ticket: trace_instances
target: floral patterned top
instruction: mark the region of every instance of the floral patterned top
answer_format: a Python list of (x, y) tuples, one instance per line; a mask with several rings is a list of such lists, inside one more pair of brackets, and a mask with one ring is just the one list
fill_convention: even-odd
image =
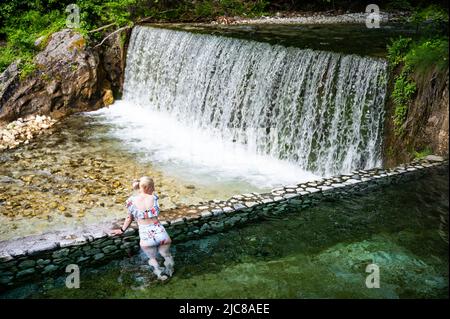
[(138, 209), (134, 203), (134, 199), (136, 197), (134, 196), (129, 197), (126, 201), (126, 206), (128, 210), (129, 215), (131, 215), (135, 220), (142, 219), (146, 219), (155, 217), (159, 217), (158, 216), (160, 212), (158, 201), (159, 198), (155, 193), (153, 194), (154, 198), (154, 203), (152, 208), (143, 211)]

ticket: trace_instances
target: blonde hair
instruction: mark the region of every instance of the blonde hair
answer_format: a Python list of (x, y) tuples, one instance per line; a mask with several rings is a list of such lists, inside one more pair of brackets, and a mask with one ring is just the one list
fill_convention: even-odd
[(150, 190), (148, 189), (154, 190), (154, 183), (153, 179), (147, 176), (142, 176), (137, 182), (138, 188), (141, 188), (145, 190)]

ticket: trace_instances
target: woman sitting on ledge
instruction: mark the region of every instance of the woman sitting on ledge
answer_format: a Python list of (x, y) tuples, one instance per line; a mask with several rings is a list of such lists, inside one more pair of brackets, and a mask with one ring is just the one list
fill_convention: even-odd
[[(138, 190), (138, 194), (127, 199), (126, 204), (128, 211), (128, 215), (121, 229), (117, 229), (113, 230), (113, 234), (123, 234), (129, 226), (133, 220), (136, 220), (139, 226), (140, 245), (143, 250), (149, 258), (148, 264), (153, 268), (153, 273), (161, 280), (166, 280), (168, 276), (172, 276), (174, 269), (174, 263), (173, 258), (170, 253), (170, 249), (171, 239), (164, 227), (160, 223), (158, 219), (159, 212), (158, 197), (154, 192), (154, 181), (149, 177), (145, 176), (137, 180), (133, 184), (133, 189)], [(165, 270), (160, 266), (156, 258), (158, 251), (164, 259)]]

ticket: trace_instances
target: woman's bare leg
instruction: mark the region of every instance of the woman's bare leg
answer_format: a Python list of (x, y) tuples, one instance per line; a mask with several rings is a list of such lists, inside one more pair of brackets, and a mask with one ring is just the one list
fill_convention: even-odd
[(163, 275), (162, 276), (163, 269), (159, 264), (156, 258), (157, 252), (157, 248), (155, 247), (149, 246), (145, 246), (141, 245), (141, 247), (146, 254), (149, 258), (148, 263), (152, 268), (153, 273), (159, 278), (157, 279), (163, 280), (167, 279), (167, 276)]
[(172, 276), (174, 271), (174, 261), (172, 256), (170, 252), (170, 243), (167, 244), (161, 245), (160, 245), (158, 249), (161, 256), (164, 257), (164, 265), (166, 268), (166, 273), (170, 276)]

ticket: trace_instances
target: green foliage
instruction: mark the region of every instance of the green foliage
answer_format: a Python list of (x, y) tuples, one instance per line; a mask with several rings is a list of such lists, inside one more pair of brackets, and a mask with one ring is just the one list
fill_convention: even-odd
[(400, 38), (392, 42), (388, 47), (388, 58), (391, 68), (394, 68), (402, 64), (404, 73), (413, 70), (416, 72), (420, 72), (431, 69), (435, 67), (441, 71), (448, 68), (449, 45), (448, 38), (441, 37), (435, 38), (425, 38), (418, 41), (414, 41), (410, 38)]
[(80, 7), (81, 29), (88, 31), (113, 22), (118, 27), (129, 25), (135, 17), (133, 13), (138, 5), (142, 1), (136, 0), (79, 0), (74, 2)]
[(397, 77), (395, 82), (394, 89), (392, 93), (392, 98), (395, 107), (394, 112), (394, 117), (393, 119), (396, 133), (401, 135), (402, 131), (402, 126), (405, 121), (407, 116), (408, 106), (411, 101), (413, 96), (416, 91), (416, 84), (412, 81), (404, 74), (400, 75), (402, 76)]
[(433, 153), (431, 148), (430, 147), (426, 147), (426, 148), (420, 151), (414, 151), (414, 155), (413, 153), (415, 159), (420, 159), (424, 158), (429, 155), (432, 155)]
[(387, 149), (387, 157), (390, 158), (394, 157), (395, 153), (394, 148), (391, 146), (390, 145)]
[[(35, 10), (30, 10), (21, 15), (14, 15), (10, 17), (7, 24), (0, 29), (0, 33), (6, 34), (6, 45), (0, 48), (0, 72), (4, 70), (10, 63), (17, 59), (21, 59), (23, 63), (21, 66), (25, 68), (23, 71), (24, 76), (30, 73), (33, 68), (31, 62), (32, 58), (41, 47), (45, 45), (47, 38), (54, 32), (60, 29), (65, 24), (65, 18), (56, 9), (45, 14)], [(39, 48), (34, 45), (35, 41), (40, 37), (44, 37)]]
[(20, 79), (20, 80), (24, 80), (30, 75), (38, 68), (36, 66), (32, 61), (28, 60), (21, 64)]
[(16, 53), (11, 47), (7, 46), (3, 47), (0, 47), (0, 72), (7, 68), (17, 57)]
[[(3, 23), (0, 29), (0, 36), (6, 37), (6, 46), (0, 46), (0, 73), (11, 63), (15, 60), (20, 58), (23, 62), (23, 69), (22, 73), (24, 76), (32, 72), (33, 68), (31, 61), (34, 55), (47, 44), (47, 40), (51, 34), (65, 27), (66, 19), (68, 14), (65, 10), (67, 5), (73, 2), (80, 6), (81, 20), (81, 33), (86, 35), (88, 30), (110, 23), (114, 23), (119, 27), (130, 23), (132, 18), (131, 13), (131, 6), (136, 4), (139, 0), (77, 0), (79, 1), (39, 0), (27, 1), (21, 0), (14, 0), (7, 3), (0, 4), (0, 19)], [(40, 45), (36, 48), (35, 41), (42, 36)]]
[(442, 38), (436, 38), (434, 39), (428, 39), (421, 42), (415, 45), (409, 50), (404, 57), (405, 64), (406, 66), (415, 70), (415, 72), (424, 72), (427, 70), (433, 69), (435, 66), (440, 72), (448, 68), (449, 46), (448, 39)]
[(392, 10), (408, 10), (412, 9), (412, 5), (411, 5), (410, 1), (406, 0), (392, 0), (387, 3), (386, 8)]
[(387, 58), (388, 58), (390, 65), (393, 68), (397, 67), (399, 64), (404, 63), (404, 58), (406, 54), (410, 49), (412, 43), (412, 39), (410, 38), (405, 38), (401, 37), (395, 41), (391, 41), (391, 44), (387, 47), (388, 53)]
[(448, 12), (441, 7), (440, 7), (436, 5), (429, 5), (428, 7), (421, 9), (416, 10), (413, 14), (411, 18), (411, 21), (415, 23), (422, 23), (426, 21), (429, 21), (433, 23), (448, 23), (449, 19), (448, 14)]
[(216, 8), (215, 7), (213, 3), (213, 1), (202, 1), (197, 5), (195, 7), (195, 14), (199, 16), (205, 17), (209, 17), (217, 14)]
[(435, 71), (442, 72), (449, 68), (448, 57), (449, 53), (448, 48), (448, 38), (441, 37), (431, 38), (427, 37), (415, 41), (410, 38), (400, 38), (392, 42), (388, 47), (388, 58), (391, 70), (397, 74), (394, 78), (394, 89), (391, 96), (394, 107), (393, 121), (396, 134), (399, 135), (403, 132), (403, 124), (407, 117), (408, 106), (411, 102), (416, 91), (416, 85), (413, 79), (413, 75), (418, 75), (426, 72)]
[(420, 31), (421, 33), (431, 37), (438, 35), (444, 36), (448, 34), (448, 25), (449, 19), (448, 14), (448, 10), (445, 10), (441, 7), (435, 5), (431, 5), (425, 8), (416, 10), (413, 14), (410, 21), (416, 25), (418, 33)]
[(400, 135), (403, 131), (402, 125), (405, 121), (407, 116), (408, 106), (416, 89), (415, 84), (409, 78), (409, 74), (411, 70), (410, 66), (406, 66), (405, 57), (407, 55), (413, 44), (413, 40), (410, 38), (403, 38), (401, 37), (393, 42), (388, 47), (388, 60), (390, 65), (391, 71), (398, 67), (402, 68), (399, 74), (394, 77), (394, 89), (391, 96), (394, 107), (394, 112), (393, 119), (395, 134)]
[(403, 75), (399, 77), (398, 77), (395, 83), (395, 85), (392, 97), (393, 97), (393, 101), (397, 104), (407, 104), (411, 99), (416, 89), (416, 85), (412, 82), (406, 78), (407, 77)]
[(267, 8), (269, 4), (269, 1), (265, 0), (248, 1), (232, 0), (206, 0), (202, 1), (196, 1), (188, 5), (188, 9), (184, 13), (184, 15), (190, 15), (194, 20), (201, 19), (201, 20), (210, 19), (220, 16), (250, 16), (248, 17), (260, 16), (266, 13)]

